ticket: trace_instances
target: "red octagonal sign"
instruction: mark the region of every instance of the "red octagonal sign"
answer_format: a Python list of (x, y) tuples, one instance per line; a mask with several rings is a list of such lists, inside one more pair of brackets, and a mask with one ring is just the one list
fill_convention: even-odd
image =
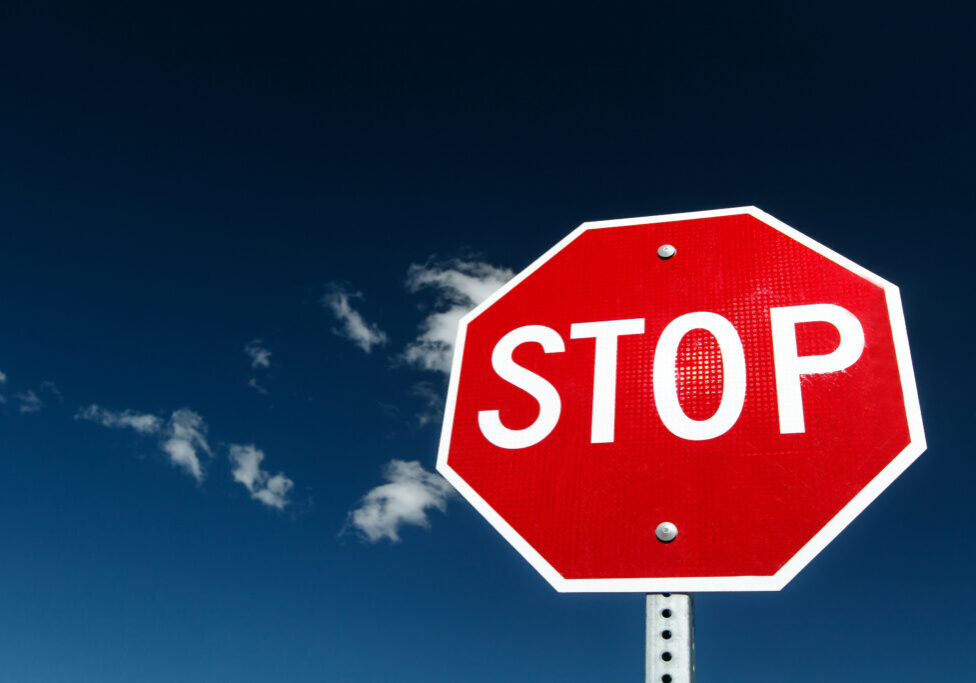
[(438, 461), (438, 469), (555, 588), (562, 591), (648, 591), (779, 590), (925, 449), (924, 437), (898, 288), (754, 207), (733, 209), (583, 224), (460, 322)]

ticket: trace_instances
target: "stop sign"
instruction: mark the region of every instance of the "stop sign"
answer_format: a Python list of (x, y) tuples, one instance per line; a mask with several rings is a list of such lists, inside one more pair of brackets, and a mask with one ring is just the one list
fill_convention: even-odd
[(556, 589), (563, 591), (644, 591), (779, 590), (926, 448), (899, 294), (893, 285), (752, 206), (744, 208), (589, 223), (578, 228), (460, 321), (437, 468)]

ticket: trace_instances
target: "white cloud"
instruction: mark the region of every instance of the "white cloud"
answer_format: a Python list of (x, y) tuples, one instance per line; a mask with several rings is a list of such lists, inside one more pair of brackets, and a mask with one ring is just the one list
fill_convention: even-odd
[(251, 377), (248, 382), (248, 386), (263, 395), (268, 395), (269, 393), (267, 389), (258, 382), (257, 378)]
[(351, 307), (350, 300), (363, 298), (360, 293), (351, 292), (336, 284), (332, 284), (321, 300), (322, 305), (330, 310), (341, 326), (333, 329), (333, 333), (348, 339), (365, 352), (370, 353), (374, 346), (381, 346), (387, 343), (388, 337), (378, 326), (372, 323), (367, 323), (360, 313)]
[(251, 368), (269, 368), (271, 364), (270, 359), (272, 354), (263, 344), (262, 339), (254, 339), (245, 344), (244, 351), (251, 360)]
[(167, 437), (161, 445), (161, 449), (167, 454), (174, 465), (185, 470), (199, 482), (204, 478), (203, 470), (198, 453), (198, 448), (212, 457), (212, 453), (206, 439), (207, 426), (200, 415), (187, 408), (182, 408), (173, 412), (167, 427)]
[[(27, 414), (39, 412), (46, 404), (41, 396), (46, 396), (49, 400), (52, 396), (60, 403), (63, 399), (62, 395), (55, 383), (48, 380), (44, 380), (39, 385), (37, 391), (32, 390), (28, 390), (14, 394), (14, 398), (20, 403), (18, 409), (21, 414)], [(5, 376), (1, 383), (7, 381)], [(6, 402), (4, 398), (2, 402)]]
[(173, 465), (184, 470), (200, 483), (204, 477), (204, 469), (198, 453), (202, 451), (212, 458), (212, 452), (206, 438), (207, 427), (201, 416), (188, 408), (182, 408), (173, 412), (168, 422), (164, 425), (163, 420), (154, 415), (136, 412), (131, 410), (113, 411), (93, 404), (78, 411), (75, 415), (75, 419), (92, 421), (104, 427), (116, 429), (128, 428), (145, 435), (160, 435), (162, 439), (158, 447), (166, 454)]
[(14, 398), (20, 402), (19, 408), (19, 412), (23, 414), (35, 413), (41, 410), (44, 404), (38, 395), (32, 390), (29, 390), (15, 394)]
[(436, 295), (435, 311), (420, 323), (420, 335), (404, 349), (402, 356), (404, 360), (423, 369), (448, 373), (450, 369), (458, 323), (465, 314), (492, 294), (515, 275), (512, 271), (480, 262), (453, 260), (442, 266), (412, 264), (408, 271), (406, 283), (408, 290), (415, 293), (425, 289), (433, 290)]
[(63, 402), (63, 396), (55, 383), (49, 380), (45, 380), (40, 383), (39, 389), (42, 393), (46, 393), (56, 398), (59, 402)]
[[(255, 338), (248, 342), (243, 349), (246, 355), (251, 359), (251, 369), (260, 371), (269, 369), (271, 366), (271, 359), (272, 353), (265, 346), (261, 339)], [(262, 395), (268, 395), (269, 391), (259, 382), (257, 376), (251, 376), (248, 381), (248, 386)]]
[(235, 480), (245, 486), (253, 498), (269, 506), (282, 509), (289, 504), (288, 495), (294, 485), (293, 481), (281, 473), (271, 476), (268, 471), (262, 469), (260, 465), (265, 457), (264, 452), (252, 445), (231, 444), (229, 456), (233, 466), (232, 475)]
[(345, 530), (351, 529), (370, 543), (375, 543), (385, 538), (398, 543), (400, 528), (404, 525), (412, 525), (429, 528), (427, 511), (430, 507), (445, 512), (448, 499), (454, 495), (454, 489), (439, 474), (425, 470), (418, 461), (405, 461), (394, 459), (384, 467), (384, 477), (388, 482), (369, 491), (361, 500), (358, 508), (350, 512)]
[[(173, 465), (187, 472), (199, 482), (203, 480), (205, 473), (200, 453), (214, 457), (207, 439), (207, 425), (199, 414), (187, 408), (182, 408), (173, 412), (169, 420), (165, 421), (154, 415), (130, 410), (114, 411), (93, 404), (76, 411), (75, 419), (91, 421), (108, 428), (117, 429), (131, 429), (143, 435), (156, 435), (160, 437), (159, 448), (166, 454)], [(252, 445), (231, 444), (229, 451), (233, 479), (247, 488), (253, 498), (271, 507), (282, 509), (291, 503), (288, 497), (295, 483), (282, 473), (273, 475), (259, 466), (265, 457), (264, 452)]]
[(444, 391), (438, 388), (434, 383), (425, 381), (416, 383), (412, 388), (411, 394), (423, 401), (424, 405), (423, 409), (415, 413), (419, 426), (422, 427), (428, 424), (439, 422), (443, 416)]
[(7, 382), (7, 376), (5, 372), (0, 371), (0, 384), (3, 384)]
[(93, 404), (81, 409), (75, 414), (74, 418), (92, 421), (109, 428), (130, 428), (142, 434), (151, 434), (158, 433), (162, 426), (162, 421), (156, 415), (139, 413), (131, 410), (119, 411), (112, 411)]

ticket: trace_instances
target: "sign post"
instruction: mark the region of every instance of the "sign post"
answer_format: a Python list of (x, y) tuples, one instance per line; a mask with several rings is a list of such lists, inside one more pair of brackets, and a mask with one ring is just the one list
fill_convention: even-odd
[(646, 620), (645, 683), (695, 683), (694, 633), (694, 598), (688, 594), (646, 594)]

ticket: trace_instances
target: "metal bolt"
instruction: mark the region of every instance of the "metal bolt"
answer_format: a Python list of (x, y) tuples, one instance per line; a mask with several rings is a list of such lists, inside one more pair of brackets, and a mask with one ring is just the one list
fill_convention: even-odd
[(655, 534), (659, 541), (665, 543), (669, 543), (675, 539), (678, 534), (678, 529), (672, 522), (662, 522), (656, 527)]
[(662, 244), (657, 250), (657, 254), (662, 260), (666, 260), (671, 258), (676, 254), (676, 250), (674, 246), (669, 244)]

